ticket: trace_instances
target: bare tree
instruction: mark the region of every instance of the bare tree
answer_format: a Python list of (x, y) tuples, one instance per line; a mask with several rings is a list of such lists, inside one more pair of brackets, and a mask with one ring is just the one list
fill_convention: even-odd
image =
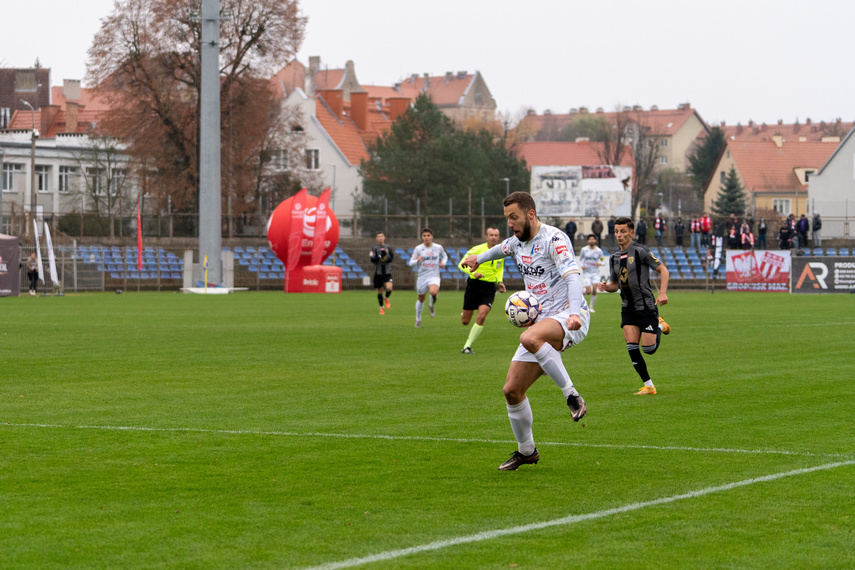
[(81, 215), (87, 211), (107, 216), (109, 221), (109, 238), (115, 238), (116, 216), (121, 218), (123, 205), (127, 201), (131, 185), (128, 181), (129, 161), (120, 144), (115, 138), (100, 135), (93, 132), (88, 137), (89, 144), (74, 152), (73, 155), (81, 174), (78, 183), (69, 188), (72, 196), (76, 196), (75, 202), (81, 203)]
[[(197, 206), (199, 180), (198, 139), (201, 78), (199, 1), (195, 0), (118, 0), (111, 15), (104, 20), (88, 53), (87, 80), (112, 107), (103, 123), (104, 130), (128, 142), (128, 152), (146, 166), (146, 187), (159, 187), (157, 194), (170, 197), (175, 208), (188, 210)], [(272, 93), (267, 93), (259, 80), (269, 76), (283, 62), (292, 58), (302, 42), (306, 19), (300, 15), (296, 0), (222, 0), (222, 15), (220, 59), (224, 149), (222, 180), (233, 180), (226, 189), (240, 203), (253, 194), (259, 183), (248, 176), (264, 147), (268, 126), (255, 122), (278, 111), (279, 103)]]

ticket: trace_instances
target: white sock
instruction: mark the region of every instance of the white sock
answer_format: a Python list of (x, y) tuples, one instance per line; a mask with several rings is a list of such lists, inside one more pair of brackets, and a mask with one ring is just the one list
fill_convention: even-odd
[(594, 294), (592, 294), (589, 304), (589, 308), (592, 309), (593, 309), (597, 298), (597, 296), (595, 292)]
[(563, 364), (560, 353), (548, 343), (545, 343), (534, 355), (544, 372), (561, 388), (565, 398), (570, 395), (578, 395), (578, 394)]
[(416, 311), (416, 320), (420, 322), (424, 307), (424, 302), (423, 302), (417, 300), (415, 305)]
[(644, 382), (645, 387), (646, 386), (652, 388), (654, 387), (654, 384), (652, 380), (653, 379)]
[(507, 404), (508, 415), (513, 432), (518, 444), (518, 451), (522, 454), (527, 456), (532, 454), (535, 448), (532, 431), (533, 417), (530, 405), (527, 398), (515, 405)]

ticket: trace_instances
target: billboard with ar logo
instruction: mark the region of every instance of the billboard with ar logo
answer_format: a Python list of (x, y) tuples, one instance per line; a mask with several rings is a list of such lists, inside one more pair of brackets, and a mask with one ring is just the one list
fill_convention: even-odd
[(855, 258), (839, 257), (795, 257), (793, 261), (793, 293), (846, 293), (855, 292)]

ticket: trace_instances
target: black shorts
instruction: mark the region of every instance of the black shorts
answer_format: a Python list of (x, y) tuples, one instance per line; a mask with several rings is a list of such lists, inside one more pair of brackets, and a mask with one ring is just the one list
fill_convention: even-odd
[(464, 298), (463, 310), (477, 310), (479, 306), (484, 305), (491, 307), (494, 301), (497, 287), (497, 283), (469, 278), (467, 282)]
[[(621, 314), (621, 329), (625, 326), (635, 326), (639, 328), (641, 332), (657, 332), (659, 324), (657, 307), (651, 310), (630, 310), (623, 308)], [(645, 331), (648, 327), (653, 329)]]
[(374, 288), (376, 289), (380, 289), (385, 287), (385, 283), (392, 282), (392, 278), (390, 274), (375, 274), (373, 278)]

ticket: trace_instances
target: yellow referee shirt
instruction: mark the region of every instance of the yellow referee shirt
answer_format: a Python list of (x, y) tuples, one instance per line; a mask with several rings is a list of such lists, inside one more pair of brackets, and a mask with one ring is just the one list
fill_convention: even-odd
[[(480, 265), (475, 273), (480, 273), (484, 276), (479, 280), (490, 282), (499, 283), (503, 282), (503, 276), (504, 262), (505, 258), (486, 262)], [(490, 249), (486, 242), (479, 245), (472, 247), (461, 260), (458, 266), (461, 271), (469, 275), (471, 279), (472, 272), (462, 266), (463, 260), (470, 255), (477, 255)]]

